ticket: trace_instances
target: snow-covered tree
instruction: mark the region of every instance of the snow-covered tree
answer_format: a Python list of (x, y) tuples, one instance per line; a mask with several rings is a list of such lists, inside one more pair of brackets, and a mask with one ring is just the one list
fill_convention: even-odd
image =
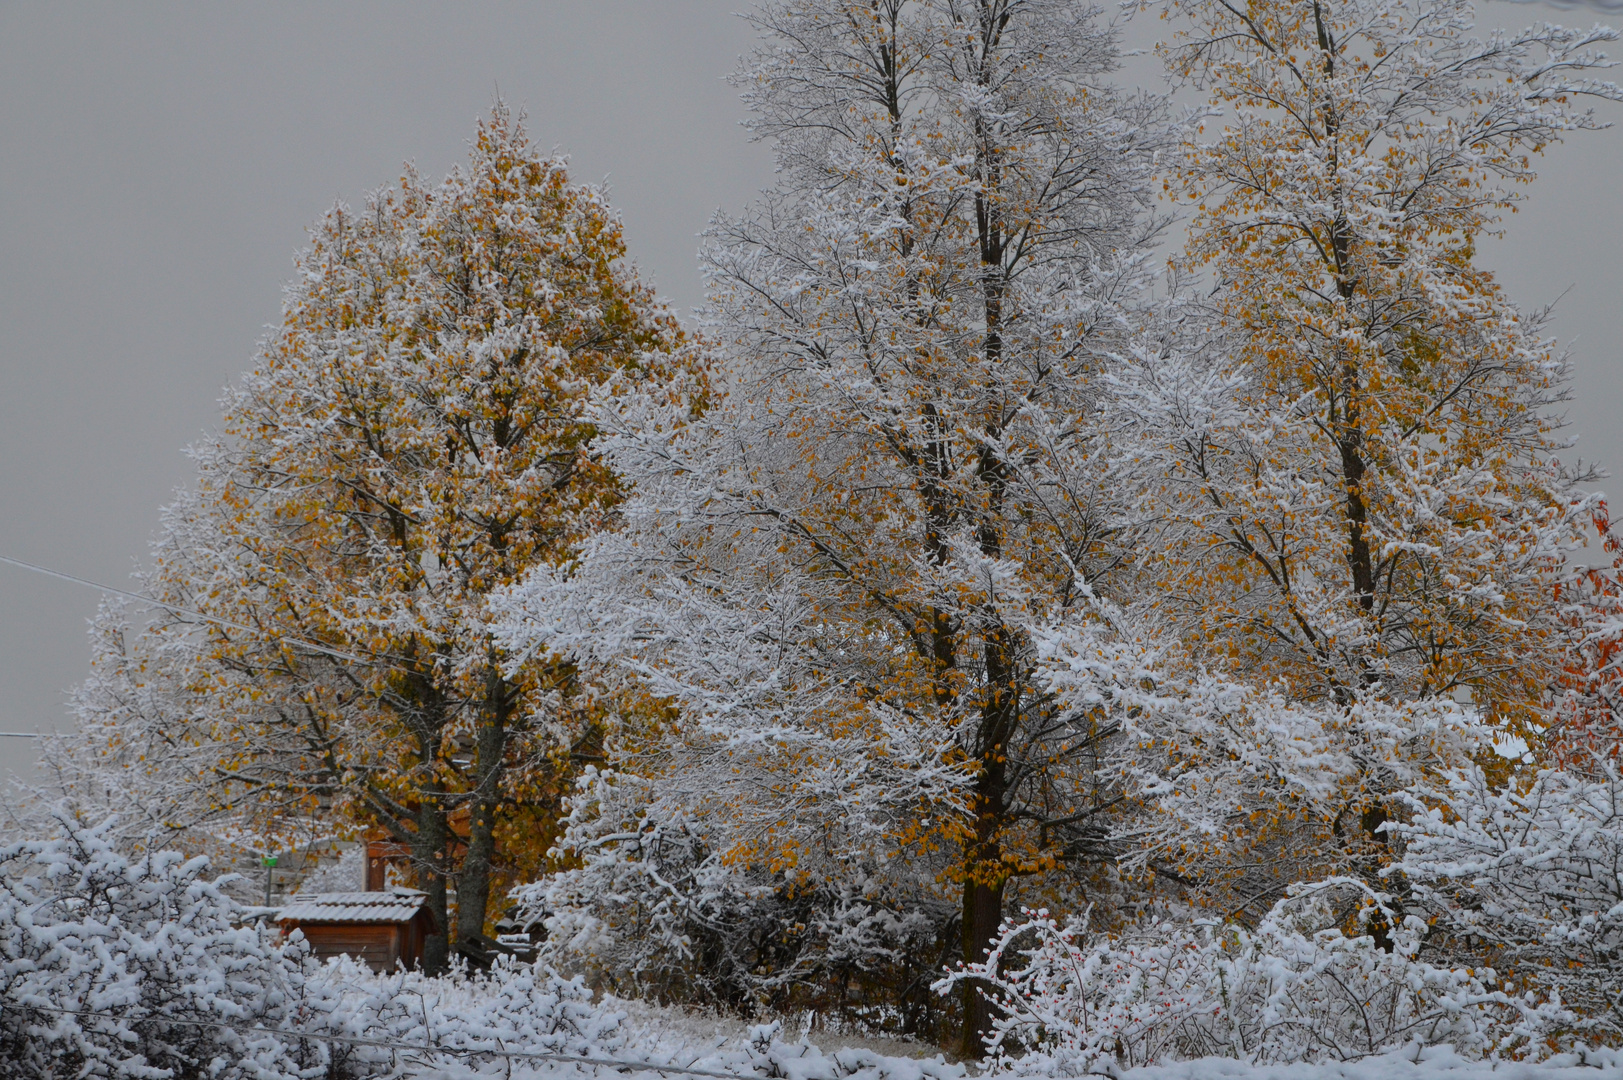
[[(859, 865), (880, 867), (935, 904), (947, 882), (957, 889), (962, 952), (974, 957), (997, 930), (1009, 881), (1105, 856), (1092, 815), (1097, 727), (1037, 687), (1028, 625), (1076, 602), (1123, 560), (1089, 434), (1107, 354), (1126, 336), (1154, 223), (1146, 208), (1163, 107), (1109, 87), (1117, 41), (1090, 6), (1067, 0), (792, 0), (764, 5), (751, 17), (766, 39), (739, 76), (758, 136), (775, 141), (782, 180), (745, 216), (717, 220), (706, 255), (719, 384), (701, 419), (685, 424), (681, 406), (620, 399), (601, 421), (605, 458), (635, 485), (618, 535), (594, 545), (573, 575), (541, 575), (515, 597), (513, 643), (618, 663), (678, 710), (665, 744), (621, 769), (660, 768), (654, 800), (730, 823), (717, 841), (726, 857), (782, 873), (791, 889)], [(970, 993), (967, 1045), (974, 1049), (986, 1016)]]
[[(455, 883), (459, 937), (481, 934), (501, 848), (533, 866), (543, 859), (558, 795), (569, 788), (570, 755), (596, 738), (595, 713), (579, 699), (567, 664), (504, 667), (488, 629), (484, 597), (537, 564), (566, 558), (618, 499), (618, 481), (586, 448), (593, 432), (582, 411), (592, 387), (620, 373), (634, 379), (686, 361), (683, 333), (626, 261), (621, 227), (600, 189), (570, 183), (563, 160), (540, 154), (501, 104), (479, 127), (468, 164), (434, 187), (408, 171), (397, 187), (376, 192), (359, 212), (338, 205), (317, 223), (286, 296), (283, 319), (261, 348), (254, 368), (227, 394), (222, 438), (197, 447), (198, 484), (168, 509), (145, 583), (160, 614), (123, 666), (80, 695), (125, 744), (159, 736), (197, 747), (197, 776), (240, 833), (283, 838), (301, 816), (379, 828), (411, 848), (415, 875), (430, 895), (442, 933), (428, 951), (431, 969), (444, 963), (447, 882)], [(162, 682), (191, 697), (173, 714), (118, 732), (128, 704)]]
[(222, 754), (209, 738), (209, 726), (193, 687), (201, 675), (199, 642), (178, 637), (144, 640), (127, 600), (105, 599), (90, 624), (90, 672), (74, 692), (69, 704), (76, 723), (71, 733), (55, 733), (41, 741), (42, 782), (33, 784), (17, 807), (17, 833), (34, 838), (51, 834), (65, 809), (79, 823), (103, 823), (107, 834), (126, 852), (153, 846), (191, 849), (194, 854), (223, 840), (231, 830), (231, 810), (201, 778), (211, 775)]
[(1006, 1038), (1048, 1031), (1061, 1058), (1231, 1053), (1254, 1060), (1338, 1059), (1412, 1041), (1450, 1043), (1465, 1053), (1539, 1054), (1574, 1039), (1613, 1042), (1607, 995), (1617, 993), (1605, 882), (1614, 781), (1592, 761), (1578, 768), (1587, 740), (1562, 736), (1563, 763), (1531, 782), (1491, 749), (1509, 731), (1552, 749), (1555, 730), (1589, 736), (1607, 729), (1616, 635), (1616, 566), (1586, 569), (1571, 562), (1597, 525), (1612, 560), (1603, 504), (1576, 488), (1554, 410), (1565, 391), (1562, 358), (1475, 261), (1475, 244), (1531, 178), (1532, 157), (1565, 133), (1594, 125), (1580, 102), (1618, 92), (1590, 77), (1612, 32), (1541, 27), (1473, 38), (1471, 7), (1461, 2), (1170, 4), (1181, 34), (1164, 52), (1176, 72), (1223, 106), (1214, 134), (1190, 141), (1178, 159), (1181, 189), (1196, 200), (1188, 262), (1212, 271), (1206, 301), (1178, 300), (1108, 376), (1112, 456), (1139, 491), (1140, 602), (1042, 636), (1048, 687), (1075, 706), (1112, 709), (1127, 736), (1117, 747), (1123, 774), (1144, 812), (1117, 832), (1127, 863), (1162, 871), (1205, 907), (1157, 923), (1011, 925), (1003, 938), (1029, 965), (975, 972), (999, 986)]
[(1139, 765), (1155, 775), (1160, 806), (1184, 802), (1186, 830), (1160, 847), (1185, 872), (1226, 893), (1225, 905), (1268, 905), (1290, 881), (1332, 873), (1373, 874), (1386, 856), (1381, 831), (1400, 788), (1458, 763), (1481, 739), (1457, 729), (1454, 698), (1473, 702), (1474, 717), (1501, 729), (1530, 730), (1567, 665), (1574, 625), (1555, 598), (1568, 578), (1564, 559), (1585, 539), (1594, 502), (1565, 463), (1555, 407), (1564, 394), (1564, 365), (1534, 316), (1523, 315), (1476, 259), (1475, 246), (1532, 176), (1533, 156), (1569, 132), (1595, 126), (1582, 101), (1619, 94), (1592, 77), (1612, 32), (1551, 27), (1476, 36), (1466, 0), (1265, 0), (1245, 6), (1171, 2), (1178, 34), (1163, 51), (1173, 70), (1225, 110), (1183, 148), (1174, 187), (1195, 202), (1187, 262), (1210, 271), (1210, 300), (1184, 304), (1169, 329), (1145, 338), (1112, 377), (1116, 460), (1141, 477), (1139, 569), (1161, 635), (1183, 643), (1186, 687), (1199, 667), (1278, 707), (1198, 710), (1193, 728), (1168, 713), (1138, 729)]
[(1569, 560), (1569, 572), (1555, 597), (1571, 636), (1561, 681), (1552, 690), (1551, 700), (1534, 743), (1544, 764), (1564, 766), (1593, 777), (1597, 761), (1616, 760), (1623, 751), (1623, 540), (1613, 531), (1609, 507), (1605, 501), (1596, 499), (1590, 512), (1594, 535), (1587, 551), (1575, 552)]

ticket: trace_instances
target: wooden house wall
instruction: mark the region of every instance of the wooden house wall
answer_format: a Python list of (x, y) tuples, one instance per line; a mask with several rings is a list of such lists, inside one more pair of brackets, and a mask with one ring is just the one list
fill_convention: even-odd
[(320, 960), (345, 953), (375, 971), (389, 971), (394, 969), (397, 960), (405, 960), (408, 968), (416, 958), (402, 956), (402, 935), (406, 927), (398, 924), (368, 924), (350, 923), (316, 924), (298, 925), (314, 954)]

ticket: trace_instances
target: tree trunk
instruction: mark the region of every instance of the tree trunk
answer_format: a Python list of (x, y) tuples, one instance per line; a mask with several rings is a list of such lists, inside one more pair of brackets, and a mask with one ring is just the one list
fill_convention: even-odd
[[(1016, 716), (1013, 672), (1007, 663), (1006, 642), (1001, 631), (993, 631), (983, 639), (991, 694), (983, 705), (977, 748), (980, 766), (971, 806), (975, 816), (975, 839), (969, 854), (963, 897), (963, 960), (966, 965), (982, 961), (1000, 928), (1007, 871), (1002, 858), (1000, 835), (1007, 816), (1007, 742), (1012, 719)], [(985, 1055), (985, 1040), (992, 1027), (992, 1009), (984, 994), (985, 985), (976, 979), (964, 982), (963, 1010), (964, 1016), (960, 1052), (966, 1059), (977, 1060)]]
[[(976, 841), (969, 858), (963, 896), (963, 961), (966, 965), (982, 961), (999, 930), (1006, 877), (998, 839), (1006, 812), (1006, 749), (1018, 719), (1018, 686), (1010, 637), (991, 604), (985, 613), (990, 628), (982, 633), (981, 645), (987, 683), (975, 745), (980, 767), (972, 807), (975, 817)], [(986, 363), (996, 366), (1003, 360), (1002, 314), (1006, 290), (1003, 262), (1002, 212), (997, 200), (985, 194), (999, 189), (999, 156), (978, 121), (982, 144), (980, 164), (985, 190), (976, 196), (985, 326), (983, 346)], [(1007, 468), (989, 442), (978, 448), (976, 476), (988, 496), (977, 531), (978, 546), (987, 558), (1001, 559), (1003, 543), (1001, 516), (1007, 481)], [(979, 1060), (985, 1055), (985, 1039), (991, 1033), (993, 1015), (982, 981), (966, 980), (963, 985), (963, 1023), (959, 1053), (966, 1059)], [(985, 432), (991, 439), (1000, 435), (1004, 422), (1000, 404), (993, 405), (995, 411), (985, 417)]]
[[(992, 884), (970, 879), (964, 883), (962, 929), (963, 957), (966, 964), (983, 960), (990, 944), (996, 937), (1002, 917), (1004, 879), (1000, 877)], [(960, 1055), (967, 1060), (978, 1060), (985, 1055), (985, 1039), (992, 1029), (992, 1011), (983, 991), (985, 986), (978, 980), (966, 980), (962, 985), (963, 1022)]]
[(480, 727), (476, 736), (476, 784), (471, 796), (468, 848), (463, 860), (458, 887), (458, 942), (471, 942), (483, 934), (487, 915), (495, 850), (494, 832), (501, 798), (506, 738), (505, 726), (511, 695), (506, 682), (493, 670), (488, 673)]
[(417, 828), (410, 844), (413, 868), (418, 885), (427, 895), (427, 902), (435, 923), (435, 930), (425, 938), (421, 962), (424, 972), (430, 975), (442, 974), (448, 968), (449, 952), (449, 923), (445, 869), (446, 849), (449, 836), (441, 794), (437, 783), (430, 783), (421, 791), (417, 811)]
[(415, 739), (418, 758), (425, 778), (417, 793), (414, 828), (409, 843), (412, 870), (417, 886), (427, 894), (427, 903), (436, 927), (425, 939), (420, 963), (425, 974), (439, 975), (448, 969), (450, 934), (447, 887), (450, 838), (444, 788), (436, 773), (446, 720), (445, 702), (429, 673), (418, 673), (408, 681), (414, 701), (405, 716)]

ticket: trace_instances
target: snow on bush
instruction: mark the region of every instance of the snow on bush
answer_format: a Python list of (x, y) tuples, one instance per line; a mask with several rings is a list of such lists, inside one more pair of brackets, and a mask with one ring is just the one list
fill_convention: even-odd
[(1600, 757), (1576, 769), (1546, 769), (1496, 785), (1475, 766), (1408, 786), (1408, 819), (1384, 825), (1397, 856), (1384, 871), (1387, 892), (1348, 876), (1295, 885), (1255, 928), (1195, 918), (1145, 920), (1113, 935), (1089, 931), (1087, 917), (1063, 922), (1040, 910), (1005, 923), (985, 962), (964, 968), (939, 986), (977, 979), (1001, 1012), (989, 1045), (1001, 1069), (1025, 1075), (1069, 1075), (1219, 1056), (1257, 1065), (1355, 1060), (1390, 1055), (1456, 1055), (1460, 1060), (1586, 1058), (1623, 1042), (1623, 779), (1615, 763)]
[(186, 1021), (219, 1021), (242, 1027), (278, 1026), (287, 1020), (301, 991), (303, 951), (297, 943), (279, 947), (259, 928), (238, 926), (240, 907), (221, 890), (226, 881), (205, 879), (207, 861), (164, 850), (133, 858), (118, 853), (109, 838), (115, 821), (86, 829), (64, 815), (62, 838), (9, 844), (0, 850), (0, 1061), (22, 1076), (128, 1077), (143, 1080), (200, 1075), (226, 1080), (296, 1075), (313, 1063), (308, 1051), (274, 1036), (197, 1025)]
[(620, 1048), (614, 1038), (619, 1016), (595, 1007), (585, 986), (538, 970), (504, 967), (480, 977), (431, 979), (415, 972), (378, 976), (346, 960), (321, 966), (311, 961), (299, 935), (279, 944), (271, 927), (241, 925), (245, 911), (222, 890), (231, 878), (207, 879), (207, 860), (162, 850), (132, 859), (111, 843), (116, 821), (86, 829), (64, 814), (61, 837), (0, 847), (0, 1061), (18, 1076), (114, 1077), (147, 1080), (206, 1076), (214, 1080), (383, 1076), (399, 1066), (404, 1045), (444, 1047), (447, 1052), (414, 1055), (449, 1070), (477, 1068), (481, 1057), (450, 1052), (511, 1049), (592, 1057)]
[(674, 1080), (676, 1076), (637, 1069), (664, 1066), (764, 1080), (965, 1080), (962, 1066), (882, 1055), (868, 1049), (850, 1048), (826, 1053), (809, 1044), (783, 1042), (780, 1023), (756, 1025), (741, 1039), (695, 1043), (689, 1033), (662, 1025), (627, 1025), (625, 1013), (592, 997), (580, 980), (566, 980), (542, 968), (515, 966), (503, 960), (490, 972), (467, 977), (429, 978), (415, 972), (379, 977), (345, 960), (330, 964), (308, 982), (312, 991), (310, 1020), (302, 1030), (365, 1038), (366, 1045), (334, 1048), (330, 1076), (383, 1077), (405, 1071), (448, 1079), (500, 1076), (504, 1080), (567, 1076), (602, 1077), (606, 1070), (583, 1063), (527, 1059), (521, 1055), (549, 1053), (618, 1064), (613, 1074)]
[[(1522, 790), (1495, 790), (1478, 774), (1459, 774), (1396, 831), (1406, 846), (1391, 873), (1408, 891), (1383, 894), (1350, 877), (1294, 887), (1255, 928), (1190, 919), (1152, 919), (1110, 936), (1038, 911), (1005, 923), (987, 959), (937, 984), (979, 979), (1001, 1011), (990, 1046), (995, 1070), (1020, 1076), (1058, 1077), (1201, 1065), (1203, 1076), (1248, 1069), (1300, 1066), (1305, 1078), (1332, 1064), (1365, 1059), (1375, 1071), (1334, 1075), (1429, 1075), (1485, 1059), (1544, 1058), (1552, 1064), (1602, 1061), (1579, 1040), (1607, 1041), (1618, 1027), (1608, 1005), (1618, 986), (1620, 803), (1623, 779), (1604, 769), (1594, 777), (1542, 772)], [(348, 960), (316, 964), (298, 937), (279, 943), (269, 927), (240, 925), (245, 912), (206, 874), (207, 862), (164, 851), (133, 858), (115, 850), (112, 825), (85, 828), (63, 818), (63, 837), (0, 847), (0, 1062), (17, 1078), (76, 1076), (147, 1080), (366, 1080), (408, 1074), (462, 1077), (597, 1076), (603, 1066), (538, 1058), (537, 1054), (615, 1063), (618, 1071), (652, 1079), (660, 1065), (770, 1080), (963, 1080), (963, 1068), (853, 1048), (828, 1052), (782, 1041), (778, 1025), (757, 1026), (741, 1041), (704, 1041), (635, 1026), (576, 979), (503, 961), (488, 973), (430, 978), (417, 971), (377, 975)], [(1466, 966), (1467, 955), (1503, 957), (1507, 967)]]
[(776, 1025), (754, 1029), (743, 1045), (692, 1047), (687, 1040), (651, 1040), (626, 1028), (623, 1013), (594, 1000), (583, 982), (502, 961), (490, 972), (431, 978), (415, 971), (378, 975), (345, 958), (322, 965), (313, 961), (298, 934), (284, 944), (264, 925), (242, 926), (245, 911), (222, 890), (230, 878), (208, 879), (206, 860), (163, 851), (132, 858), (115, 849), (116, 821), (86, 828), (64, 814), (58, 820), (64, 836), (0, 847), (0, 1064), (13, 1080), (66, 1076), (150, 1080), (356, 1080), (405, 1074), (516, 1079), (566, 1073), (597, 1077), (602, 1067), (524, 1056), (551, 1055), (631, 1063), (630, 1072), (653, 1079), (635, 1065), (677, 1065), (747, 1077), (812, 1080), (961, 1080), (962, 1068), (849, 1049), (826, 1055), (810, 1046), (781, 1043)]
[[(544, 918), (548, 933), (539, 959), (630, 996), (726, 1008), (748, 1016), (787, 1011), (803, 1003), (825, 1010), (841, 1005), (816, 996), (819, 986), (930, 983), (938, 973), (940, 928), (951, 921), (952, 904), (903, 890), (856, 853), (819, 865), (816, 879), (795, 881), (750, 862), (725, 858), (727, 841), (714, 817), (643, 777), (587, 767), (578, 783), (554, 854), (570, 856), (579, 864), (512, 891), (527, 918)], [(898, 1011), (869, 1001), (851, 1007), (870, 1018)]]
[[(1041, 910), (1007, 922), (984, 963), (970, 965), (941, 984), (979, 978), (1000, 1011), (989, 1045), (999, 1069), (1027, 1076), (1070, 1076), (1196, 1058), (1227, 1057), (1254, 1064), (1350, 1060), (1418, 1046), (1446, 1045), (1469, 1059), (1504, 1053), (1539, 1055), (1539, 1039), (1565, 1012), (1494, 986), (1495, 974), (1434, 965), (1418, 957), (1429, 928), (1423, 919), (1394, 911), (1390, 898), (1353, 879), (1334, 879), (1292, 889), (1253, 930), (1212, 920), (1151, 920), (1117, 936), (1088, 932), (1085, 918), (1062, 924)], [(1344, 928), (1348, 909), (1365, 929), (1376, 920), (1388, 927), (1389, 952), (1370, 933), (1348, 934)]]
[(328, 1075), (338, 1077), (383, 1077), (409, 1066), (413, 1072), (432, 1070), (447, 1076), (495, 1074), (520, 1076), (569, 1071), (567, 1064), (503, 1056), (508, 1051), (601, 1059), (623, 1056), (627, 1052), (620, 1014), (592, 1002), (592, 992), (577, 979), (567, 980), (538, 967), (499, 962), (491, 971), (469, 975), (459, 970), (446, 977), (428, 977), (417, 971), (378, 975), (345, 957), (311, 969), (292, 1028), (328, 1049)]
[[(747, 952), (752, 941), (779, 928), (772, 882), (751, 880), (737, 867), (720, 859), (702, 816), (669, 811), (657, 817), (649, 805), (651, 784), (643, 778), (588, 768), (579, 783), (557, 850), (575, 855), (582, 864), (512, 893), (529, 917), (545, 917), (548, 934), (540, 959), (573, 970), (580, 970), (628, 995), (666, 997), (672, 987), (685, 986), (699, 1002), (725, 1001), (739, 995), (738, 978), (757, 966)], [(781, 973), (792, 981), (794, 971)]]
[(1614, 762), (1596, 759), (1587, 774), (1565, 770), (1541, 770), (1522, 786), (1494, 787), (1478, 768), (1449, 773), (1438, 790), (1415, 793), (1409, 822), (1387, 826), (1404, 844), (1403, 858), (1393, 870), (1412, 888), (1413, 902), (1438, 929), (1477, 952), (1492, 955), (1500, 969), (1570, 1009), (1575, 1035), (1614, 1045), (1623, 1038), (1623, 854), (1623, 781)]
[[(988, 960), (937, 985), (943, 991), (965, 978), (983, 978), (1004, 1012), (992, 1044), (999, 1067), (1026, 1075), (1068, 1074), (1221, 1057), (1256, 1065), (1343, 1061), (1422, 1051), (1427, 1060), (1541, 1059), (1623, 1042), (1623, 1020), (1616, 1005), (1623, 983), (1623, 780), (1611, 764), (1596, 763), (1589, 775), (1549, 770), (1497, 789), (1478, 771), (1447, 774), (1442, 785), (1411, 782), (1408, 822), (1386, 825), (1394, 856), (1384, 893), (1353, 877), (1296, 885), (1254, 928), (1187, 918), (1147, 921), (1111, 937), (1038, 913), (1006, 924)], [(663, 951), (698, 961), (692, 927), (716, 920), (727, 891), (705, 875), (724, 873), (700, 855), (701, 823), (595, 814), (574, 822), (583, 867), (522, 891), (532, 904), (551, 910), (553, 959), (633, 970)]]

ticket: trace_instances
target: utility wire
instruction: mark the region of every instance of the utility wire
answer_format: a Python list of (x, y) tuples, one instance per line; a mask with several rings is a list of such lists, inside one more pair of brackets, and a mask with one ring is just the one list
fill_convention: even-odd
[[(148, 596), (116, 588), (32, 563), (0, 555), (0, 562), (50, 577), (139, 601), (159, 608), (172, 614), (186, 616), (253, 635), (259, 635), (262, 631), (240, 623), (165, 603)], [(367, 665), (380, 664), (390, 667), (398, 666), (334, 649), (308, 640), (284, 635), (273, 639), (279, 642), (307, 649), (336, 658)]]
[(351, 1036), (234, 1025), (216, 1021), (186, 1019), (155, 1015), (132, 1017), (111, 1013), (69, 1009), (18, 1002), (14, 1007), (78, 1017), (102, 1018), (132, 1023), (155, 1021), (185, 1026), (202, 1027), (233, 1031), (243, 1034), (262, 1034), (320, 1042), (334, 1042), (395, 1050), (468, 1056), (489, 1055), (509, 1058), (604, 1066), (619, 1069), (708, 1077), (714, 1080), (756, 1080), (746, 1074), (713, 1071), (635, 1061), (587, 1057), (549, 1052), (444, 1047), (421, 1044), (410, 1044)]

